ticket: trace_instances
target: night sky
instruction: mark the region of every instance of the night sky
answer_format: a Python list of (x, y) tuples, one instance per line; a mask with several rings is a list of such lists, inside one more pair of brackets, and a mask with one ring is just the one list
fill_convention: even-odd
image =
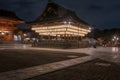
[[(71, 11), (75, 11), (79, 18), (80, 18), (85, 21), (91, 25), (94, 25), (95, 28), (104, 29), (116, 28), (120, 28), (120, 0), (53, 0), (54, 2), (67, 8), (73, 10)], [(44, 10), (46, 5), (48, 1), (49, 0), (0, 0), (0, 9), (5, 9), (10, 10), (16, 12), (17, 16), (20, 18), (25, 20), (26, 21), (31, 21), (35, 20), (38, 16), (40, 16), (43, 11)]]

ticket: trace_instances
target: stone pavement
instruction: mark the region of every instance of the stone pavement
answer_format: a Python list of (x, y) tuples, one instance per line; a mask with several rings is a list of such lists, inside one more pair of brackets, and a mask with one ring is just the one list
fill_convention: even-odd
[(88, 56), (89, 55), (85, 54), (81, 53), (81, 54), (70, 52), (53, 51), (51, 51), (38, 50), (34, 50), (18, 49), (6, 49), (4, 50), (0, 50), (0, 73), (3, 72), (7, 71), (14, 70), (22, 68), (28, 68), (28, 67), (41, 65), (55, 62), (67, 60), (76, 58)]
[(21, 80), (29, 78), (40, 75), (50, 72), (65, 68), (71, 66), (79, 64), (87, 61), (91, 60), (91, 57), (89, 56), (90, 57), (86, 56), (88, 57), (77, 58), (69, 60), (62, 61), (58, 62), (51, 63), (43, 65), (36, 66), (23, 69), (20, 69), (6, 72), (0, 73), (0, 80)]
[(27, 79), (24, 80), (120, 80), (120, 65), (118, 65), (114, 63), (106, 61), (99, 59), (95, 59), (84, 63), (82, 63), (77, 65), (62, 69), (63, 70), (60, 70), (52, 72), (42, 75), (37, 76)]
[[(67, 73), (68, 71), (71, 75), (67, 75), (69, 76), (73, 76), (72, 75), (77, 74), (78, 75), (74, 77), (78, 77), (80, 75), (85, 76), (89, 76), (89, 75), (91, 76), (88, 78), (83, 78), (81, 77), (77, 80), (109, 80), (111, 79), (103, 79), (106, 77), (104, 77), (106, 75), (103, 75), (103, 76), (99, 75), (103, 73), (104, 73), (104, 70), (106, 71), (105, 69), (107, 69), (108, 72), (109, 68), (98, 68), (96, 67), (99, 66), (104, 65), (110, 67), (112, 64), (112, 66), (119, 65), (120, 63), (120, 49), (115, 47), (106, 47), (90, 48), (73, 49), (60, 49), (44, 48), (35, 48), (28, 46), (25, 45), (24, 48), (21, 44), (21, 46), (14, 48), (15, 47), (11, 48), (13, 47), (7, 47), (7, 49), (20, 49), (37, 50), (54, 51), (71, 52), (75, 52), (79, 54), (81, 53), (85, 53), (90, 55), (90, 56), (78, 58), (73, 59), (69, 60), (62, 61), (43, 65), (40, 65), (36, 66), (23, 69), (21, 69), (13, 71), (8, 72), (0, 73), (0, 78), (1, 78), (0, 80), (22, 80), (27, 78), (31, 80), (58, 80), (56, 79), (60, 80), (57, 78), (58, 79), (54, 78), (50, 78), (48, 74), (48, 77), (45, 73), (51, 72), (57, 70), (63, 69), (64, 72), (64, 69)], [(88, 62), (94, 60), (96, 61), (96, 59), (99, 59), (103, 61), (103, 62), (106, 61), (109, 63), (99, 63), (99, 61), (94, 63), (97, 65), (97, 66), (92, 66), (92, 70), (91, 69), (89, 69), (89, 68), (92, 63), (88, 63), (88, 67), (86, 64), (84, 67), (84, 69), (82, 72), (86, 71), (90, 73), (86, 75), (82, 73), (83, 74), (79, 73), (75, 73), (75, 71), (79, 71), (79, 68), (80, 70), (81, 68), (80, 73), (83, 68), (83, 67), (79, 67), (82, 65), (82, 63)], [(103, 71), (99, 74), (98, 75), (99, 77), (95, 78), (92, 79), (93, 76), (89, 74), (91, 74), (93, 69), (93, 71), (95, 70), (96, 72), (93, 73), (96, 73), (97, 71), (97, 69), (100, 70), (102, 70)], [(69, 67), (67, 71), (66, 70), (66, 69), (63, 68), (66, 68), (74, 65), (78, 65), (76, 64), (81, 65), (79, 66), (75, 66), (78, 67), (72, 70), (74, 71), (69, 72)], [(109, 69), (112, 71), (113, 70), (116, 68), (117, 68), (116, 71), (118, 71), (116, 74), (114, 71), (115, 75), (119, 76), (118, 75), (120, 67), (119, 69), (119, 67), (112, 67)], [(75, 80), (77, 79), (72, 78), (66, 79), (61, 79), (65, 77), (64, 76), (59, 79), (62, 80), (60, 79), (64, 80)], [(40, 75), (44, 74), (48, 79), (45, 78), (45, 79), (40, 76)], [(2, 47), (4, 48), (0, 48), (2, 50), (6, 49), (6, 47)], [(114, 79), (119, 80), (119, 78), (111, 78)], [(111, 75), (113, 75), (112, 72), (109, 72), (110, 74)], [(64, 73), (60, 74), (61, 76), (65, 74), (62, 74)], [(102, 77), (104, 78), (102, 78), (99, 79), (97, 78)], [(56, 76), (57, 76), (57, 74), (53, 75)], [(53, 74), (51, 73), (50, 73), (51, 75)], [(109, 76), (108, 76), (109, 78), (111, 77)], [(38, 77), (33, 77), (36, 76)], [(114, 77), (116, 76), (112, 76)], [(48, 67), (45, 67), (46, 66)], [(59, 75), (59, 72), (58, 73)]]

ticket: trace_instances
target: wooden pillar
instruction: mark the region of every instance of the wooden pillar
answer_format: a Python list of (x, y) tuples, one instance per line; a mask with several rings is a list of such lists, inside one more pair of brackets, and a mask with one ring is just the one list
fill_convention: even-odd
[(71, 47), (73, 47), (73, 34), (71, 34)]
[(52, 41), (53, 37), (51, 34), (50, 39), (50, 46), (54, 46), (53, 43), (53, 39)]
[(56, 33), (55, 41), (54, 45), (55, 43), (55, 48), (57, 45), (57, 39), (58, 35)]
[(66, 34), (64, 34), (64, 46), (66, 49)]
[(50, 41), (51, 37), (50, 39), (50, 33), (48, 37), (48, 43), (47, 41), (48, 45), (49, 47), (50, 45)]
[(75, 42), (74, 46), (75, 48), (76, 44), (76, 36), (74, 34), (74, 44)]
[(70, 48), (71, 46), (70, 34), (68, 36), (69, 42), (68, 40), (69, 46)]
[(70, 44), (72, 48), (72, 35), (70, 35)]
[(79, 35), (77, 35), (77, 48), (79, 48)]
[(42, 42), (43, 36), (41, 34), (40, 39), (40, 45), (42, 45), (43, 41)]

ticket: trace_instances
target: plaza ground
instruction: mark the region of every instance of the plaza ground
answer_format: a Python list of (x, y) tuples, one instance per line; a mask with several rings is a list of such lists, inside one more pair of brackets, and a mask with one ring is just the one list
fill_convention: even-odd
[(113, 63), (105, 61), (98, 59), (94, 59), (94, 60), (83, 63), (70, 67), (64, 69), (49, 73), (42, 75), (36, 76), (32, 78), (26, 79), (27, 80), (120, 80), (120, 65), (117, 65)]
[(18, 50), (14, 49), (7, 49), (3, 50), (0, 50), (0, 72), (3, 72), (17, 69), (30, 67), (33, 66), (41, 65), (50, 63), (55, 62), (61, 61), (69, 59), (78, 58), (78, 57), (89, 56), (86, 54), (82, 53), (80, 54), (72, 52), (68, 52), (54, 51), (37, 50), (30, 50), (16, 49)]
[[(119, 80), (120, 78), (120, 48), (116, 47), (99, 47), (95, 48), (89, 47), (91, 48), (70, 49), (63, 49), (43, 48), (36, 48), (29, 46), (31, 45), (14, 44), (11, 44), (7, 45), (1, 45), (0, 48), (0, 80), (43, 80)], [(26, 75), (26, 72), (30, 72), (28, 73)]]

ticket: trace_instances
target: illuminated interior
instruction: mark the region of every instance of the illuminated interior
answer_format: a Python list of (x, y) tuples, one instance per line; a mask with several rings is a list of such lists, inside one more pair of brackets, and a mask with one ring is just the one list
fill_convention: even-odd
[(19, 20), (14, 20), (6, 18), (0, 18), (0, 40), (5, 41), (14, 41), (14, 31), (18, 29), (16, 26), (16, 24), (19, 24), (24, 22)]
[(90, 32), (90, 30), (88, 27), (87, 29), (76, 26), (75, 26), (68, 24), (67, 25), (63, 25), (51, 26), (42, 26), (38, 25), (40, 26), (33, 25), (32, 30), (33, 30), (37, 33), (39, 33), (39, 35), (49, 35), (53, 36), (60, 35), (66, 35), (79, 36), (84, 36)]

